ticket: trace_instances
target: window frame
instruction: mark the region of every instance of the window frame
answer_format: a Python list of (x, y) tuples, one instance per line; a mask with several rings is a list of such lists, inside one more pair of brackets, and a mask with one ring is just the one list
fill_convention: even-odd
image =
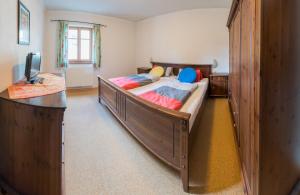
[[(70, 25), (69, 30), (77, 30), (77, 59), (68, 59), (70, 65), (71, 64), (92, 64), (92, 52), (93, 54), (92, 47), (93, 47), (92, 42), (93, 37), (92, 36), (92, 28), (85, 27), (71, 26)], [(81, 31), (84, 30), (88, 30), (90, 33), (90, 58), (87, 60), (81, 60)], [(69, 38), (68, 36), (68, 40), (69, 42)]]

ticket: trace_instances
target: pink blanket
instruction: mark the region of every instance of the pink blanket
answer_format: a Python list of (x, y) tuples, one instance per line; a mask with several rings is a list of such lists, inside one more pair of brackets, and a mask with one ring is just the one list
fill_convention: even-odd
[(148, 101), (161, 106), (174, 110), (178, 110), (180, 109), (191, 94), (193, 89), (189, 90), (184, 90), (171, 87), (167, 86), (163, 86), (158, 88), (139, 95), (139, 97), (140, 97)]
[(109, 79), (112, 82), (118, 86), (126, 90), (128, 90), (143, 86), (149, 84), (153, 82), (152, 78), (143, 74), (139, 74), (141, 75), (133, 75), (122, 77), (115, 78)]

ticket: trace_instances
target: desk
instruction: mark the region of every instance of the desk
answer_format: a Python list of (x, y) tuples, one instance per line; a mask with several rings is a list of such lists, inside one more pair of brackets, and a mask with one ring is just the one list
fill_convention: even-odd
[(41, 194), (45, 195), (56, 194), (63, 194), (64, 171), (63, 132), (63, 124), (64, 112), (66, 108), (66, 96), (64, 91), (55, 94), (33, 98), (14, 100), (9, 99), (8, 90), (0, 93), (0, 169), (0, 179), (17, 192), (21, 194)]

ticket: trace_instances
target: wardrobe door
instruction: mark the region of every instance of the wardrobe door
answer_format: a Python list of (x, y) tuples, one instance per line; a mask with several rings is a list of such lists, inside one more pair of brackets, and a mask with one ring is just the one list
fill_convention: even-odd
[(231, 78), (231, 95), (232, 93), (231, 99), (234, 118), (235, 124), (235, 128), (237, 132), (238, 145), (240, 141), (239, 122), (240, 92), (240, 67), (241, 37), (241, 15), (239, 7), (237, 11), (237, 12), (232, 24), (233, 41), (232, 46), (232, 51), (231, 53), (232, 57)]
[(233, 83), (234, 81), (233, 76), (234, 58), (234, 48), (233, 50), (234, 42), (234, 25), (232, 22), (231, 25), (229, 27), (229, 71), (228, 84), (228, 88), (229, 102), (233, 113), (233, 104), (232, 100), (233, 96), (232, 92), (233, 88)]
[(252, 104), (253, 96), (253, 60), (253, 54), (254, 56), (253, 47), (253, 22), (252, 18), (253, 18), (252, 0), (242, 0), (241, 5), (241, 64), (241, 75), (240, 98), (240, 144), (241, 158), (243, 169), (244, 177), (248, 190), (249, 194), (252, 194), (252, 190), (253, 178), (252, 179), (254, 153), (253, 148), (253, 127), (251, 121), (254, 115), (254, 105)]
[(229, 71), (228, 88), (229, 100), (232, 105), (232, 98), (232, 75), (233, 71), (232, 73), (233, 67), (233, 52), (234, 36), (234, 29), (232, 23), (231, 26), (229, 28)]
[[(300, 194), (300, 184), (296, 185), (300, 180), (300, 75), (300, 13), (300, 0), (264, 0), (262, 6), (263, 12), (262, 29), (261, 66), (261, 83), (261, 100), (260, 153), (260, 177), (259, 181), (260, 195), (267, 195)], [(294, 188), (294, 193), (291, 192)]]

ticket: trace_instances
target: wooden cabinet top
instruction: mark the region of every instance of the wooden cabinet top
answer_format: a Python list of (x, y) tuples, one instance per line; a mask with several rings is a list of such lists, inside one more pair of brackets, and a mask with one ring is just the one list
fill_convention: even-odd
[(227, 73), (213, 73), (209, 76), (212, 77), (227, 77), (230, 75)]
[(66, 95), (65, 91), (49, 95), (31, 98), (23, 99), (10, 99), (9, 97), (8, 90), (6, 90), (1, 93), (0, 94), (0, 99), (4, 99), (5, 100), (28, 105), (38, 107), (51, 108), (66, 109)]
[(230, 27), (232, 22), (235, 15), (236, 11), (238, 8), (240, 0), (233, 0), (232, 3), (229, 15), (227, 22), (227, 24), (226, 24), (229, 29)]
[[(62, 109), (66, 109), (66, 95), (65, 91), (60, 92), (58, 93), (42, 96), (32, 98), (20, 99), (10, 99), (9, 96), (8, 89), (6, 89), (6, 90), (0, 93), (0, 99), (18, 103), (36, 107), (51, 108)], [(61, 74), (57, 74), (55, 75), (61, 76)]]

